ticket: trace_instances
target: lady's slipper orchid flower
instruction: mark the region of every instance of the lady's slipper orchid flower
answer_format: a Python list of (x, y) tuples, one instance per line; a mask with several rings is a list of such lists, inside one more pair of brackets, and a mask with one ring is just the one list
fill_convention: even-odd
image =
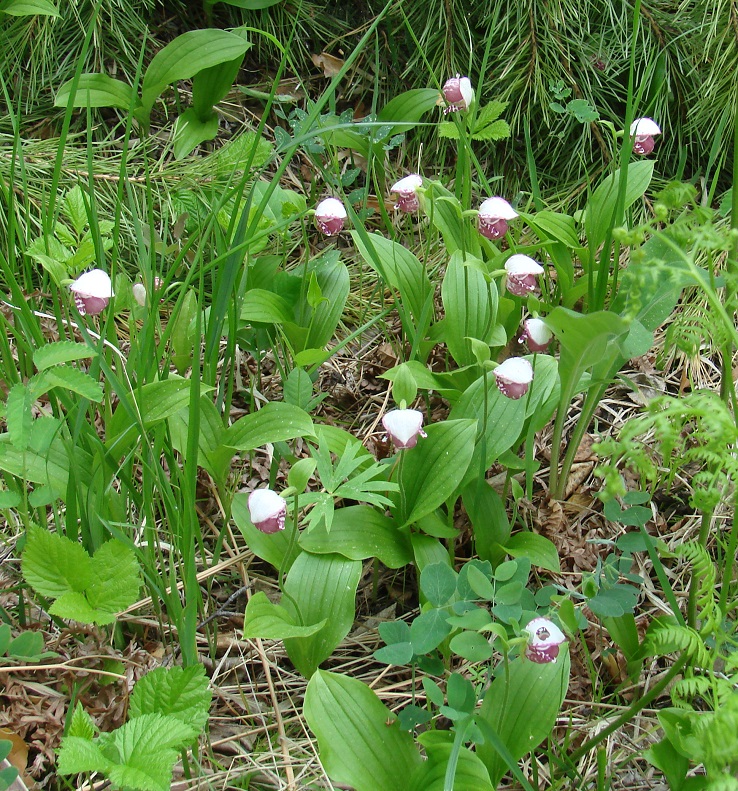
[(76, 306), (81, 315), (97, 315), (104, 310), (113, 295), (111, 279), (107, 273), (99, 269), (94, 269), (80, 275), (69, 287), (73, 293)]
[(268, 489), (257, 489), (251, 492), (248, 498), (248, 507), (251, 521), (256, 528), (265, 534), (272, 534), (284, 529), (286, 513), (286, 501), (278, 494), (272, 490)]
[(538, 286), (537, 277), (544, 272), (544, 268), (533, 259), (523, 254), (515, 254), (510, 257), (505, 264), (505, 269), (507, 273), (506, 287), (508, 292), (517, 296), (524, 296), (535, 291)]
[(493, 197), (485, 200), (482, 204), (479, 210), (478, 221), (479, 232), (488, 239), (493, 240), (503, 237), (507, 233), (508, 227), (508, 221), (520, 216), (506, 200), (500, 197)]
[[(132, 287), (132, 294), (136, 302), (142, 307), (146, 305), (148, 297), (145, 285), (141, 282), (137, 282)], [(153, 282), (153, 287), (156, 292), (163, 286), (163, 281), (159, 276), (155, 276)]]
[(526, 657), (532, 661), (541, 664), (555, 662), (560, 650), (560, 645), (566, 641), (565, 635), (553, 622), (548, 619), (540, 617), (529, 622), (525, 628), (530, 636), (525, 651)]
[(332, 236), (336, 235), (343, 229), (347, 215), (344, 205), (338, 200), (334, 198), (327, 198), (320, 202), (316, 208), (315, 213), (315, 220), (320, 231), (327, 236)]
[(634, 137), (633, 151), (637, 154), (644, 155), (648, 155), (653, 151), (655, 143), (654, 137), (661, 134), (661, 128), (650, 118), (641, 118), (634, 120), (630, 127), (630, 135)]
[(444, 115), (450, 112), (463, 111), (468, 110), (474, 99), (474, 90), (468, 77), (462, 77), (457, 74), (456, 76), (447, 80), (443, 86), (442, 90), (444, 99), (449, 104), (444, 109)]
[(513, 400), (517, 400), (526, 394), (533, 379), (533, 368), (529, 361), (523, 358), (515, 357), (506, 360), (496, 367), (493, 372), (498, 388), (503, 395)]
[(411, 174), (399, 180), (392, 186), (391, 192), (398, 194), (398, 200), (394, 209), (407, 213), (418, 211), (420, 205), (417, 193), (418, 188), (422, 186), (422, 179), (419, 175)]
[(524, 331), (519, 340), (521, 343), (526, 342), (531, 352), (545, 352), (547, 349), (553, 336), (552, 332), (541, 318), (527, 318), (524, 323)]
[(417, 443), (418, 436), (425, 437), (427, 436), (422, 429), (423, 415), (420, 411), (409, 409), (398, 409), (388, 412), (382, 419), (382, 423), (389, 437), (398, 449), (414, 448)]

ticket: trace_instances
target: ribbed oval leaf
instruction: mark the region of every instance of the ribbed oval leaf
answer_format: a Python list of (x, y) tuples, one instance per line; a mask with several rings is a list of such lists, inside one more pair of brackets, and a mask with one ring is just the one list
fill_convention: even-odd
[[(139, 101), (133, 97), (132, 87), (121, 81), (100, 73), (87, 73), (80, 75), (72, 102), (72, 106), (77, 108), (92, 107), (116, 107), (127, 111)], [(69, 80), (61, 86), (55, 98), (54, 105), (58, 107), (68, 107), (70, 100), (73, 80)]]
[[(315, 624), (328, 618), (324, 627), (314, 635), (285, 640), (285, 646), (289, 656), (298, 671), (308, 679), (313, 674), (321, 662), (328, 658), (339, 643), (345, 638), (352, 626), (355, 615), (355, 598), (362, 567), (361, 561), (349, 560), (338, 555), (318, 555), (302, 552), (295, 560), (285, 582), (285, 590), (291, 598), (284, 597), (282, 605), (293, 617), (296, 623)], [(299, 608), (299, 616), (295, 610), (294, 601)]]
[(311, 729), (317, 736), (321, 762), (332, 780), (360, 791), (406, 791), (409, 778), (423, 763), (410, 733), (401, 731), (394, 715), (379, 699), (374, 692), (361, 682), (338, 674), (318, 670), (311, 678), (305, 696), (304, 714)]
[(324, 523), (310, 531), (301, 535), (299, 543), (304, 550), (316, 554), (336, 553), (353, 560), (363, 560), (374, 557), (378, 558), (388, 568), (400, 568), (412, 561), (412, 552), (408, 535), (400, 532), (397, 523), (369, 506), (360, 505), (335, 509), (330, 534), (326, 530)]
[(154, 56), (145, 74), (142, 86), (142, 104), (144, 113), (148, 115), (156, 99), (168, 85), (177, 81), (189, 79), (204, 70), (225, 62), (232, 61), (241, 56), (250, 48), (251, 44), (238, 34), (218, 29), (204, 29), (189, 31), (177, 37)]
[(266, 444), (305, 436), (314, 437), (315, 433), (313, 423), (309, 415), (297, 406), (280, 402), (267, 403), (260, 411), (239, 419), (225, 432), (224, 444), (241, 451), (251, 450)]
[(414, 449), (405, 452), (399, 481), (404, 496), (398, 510), (398, 519), (402, 525), (410, 524), (433, 511), (450, 497), (461, 483), (472, 458), (477, 425), (476, 420), (448, 420), (427, 428), (427, 437), (420, 440)]

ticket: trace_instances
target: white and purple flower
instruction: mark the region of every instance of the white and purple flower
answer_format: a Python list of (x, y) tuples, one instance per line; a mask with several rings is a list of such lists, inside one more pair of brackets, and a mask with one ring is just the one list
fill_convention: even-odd
[(516, 400), (522, 397), (527, 393), (534, 374), (532, 365), (528, 360), (518, 357), (511, 357), (499, 364), (493, 371), (498, 388), (503, 395), (512, 400)]
[(642, 155), (648, 155), (653, 151), (655, 144), (654, 136), (661, 134), (661, 128), (650, 118), (645, 117), (634, 120), (630, 127), (630, 135), (634, 137), (633, 151), (637, 154)]
[(555, 662), (559, 654), (561, 644), (567, 640), (560, 628), (547, 618), (540, 617), (534, 619), (527, 624), (525, 630), (529, 635), (529, 640), (524, 653), (528, 659), (539, 664)]
[(521, 343), (526, 342), (531, 352), (537, 353), (546, 351), (553, 337), (553, 333), (541, 318), (527, 318), (524, 323), (524, 330), (519, 339)]
[(315, 217), (316, 223), (320, 231), (327, 236), (332, 236), (336, 235), (343, 229), (347, 215), (346, 210), (342, 202), (334, 198), (327, 198), (320, 202), (315, 210)]
[(444, 109), (444, 114), (452, 112), (468, 110), (474, 99), (474, 90), (468, 77), (457, 74), (456, 76), (448, 79), (443, 85), (442, 92), (447, 105)]
[(73, 293), (76, 306), (81, 315), (97, 315), (103, 311), (108, 304), (110, 299), (114, 295), (111, 280), (107, 273), (99, 269), (94, 269), (80, 275), (69, 287)]
[(411, 174), (397, 181), (391, 188), (391, 192), (397, 193), (398, 199), (394, 209), (407, 213), (416, 212), (420, 207), (417, 191), (422, 185), (422, 177), (416, 174)]
[(479, 210), (478, 223), (479, 232), (488, 239), (493, 240), (499, 239), (507, 233), (508, 227), (508, 221), (514, 219), (520, 215), (513, 209), (509, 202), (500, 197), (492, 197), (485, 200), (482, 204)]
[(521, 254), (514, 254), (505, 262), (505, 269), (507, 273), (506, 287), (508, 292), (517, 296), (525, 296), (536, 291), (538, 287), (538, 276), (544, 272), (544, 268), (531, 257)]
[(397, 449), (407, 449), (416, 447), (418, 436), (425, 437), (425, 433), (422, 429), (423, 415), (420, 411), (411, 409), (397, 409), (389, 412), (382, 418), (382, 423), (389, 437)]
[(284, 529), (286, 514), (286, 501), (278, 494), (269, 488), (264, 489), (257, 489), (251, 492), (248, 498), (248, 506), (251, 522), (257, 529), (266, 534), (272, 534)]

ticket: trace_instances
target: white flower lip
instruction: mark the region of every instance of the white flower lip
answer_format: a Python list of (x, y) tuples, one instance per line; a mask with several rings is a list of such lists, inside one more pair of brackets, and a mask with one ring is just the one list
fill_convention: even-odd
[(94, 269), (80, 275), (69, 287), (71, 291), (84, 297), (92, 297), (100, 299), (109, 299), (114, 295), (112, 289), (112, 283), (108, 274), (100, 269)]
[(565, 634), (549, 619), (542, 617), (534, 619), (527, 624), (525, 629), (530, 635), (530, 643), (533, 645), (539, 645), (560, 644), (566, 640)]
[(502, 362), (493, 370), (496, 377), (501, 378), (515, 384), (522, 385), (527, 385), (531, 383), (533, 379), (533, 369), (531, 363), (524, 358), (518, 357), (511, 357)]
[(520, 216), (512, 207), (509, 202), (502, 198), (497, 196), (486, 199), (481, 205), (479, 211), (479, 216), (485, 219), (499, 219), (510, 220)]
[(508, 274), (513, 276), (520, 275), (539, 275), (544, 272), (544, 268), (532, 258), (523, 254), (514, 254), (505, 262), (505, 269)]
[(660, 128), (653, 119), (647, 117), (635, 119), (630, 126), (630, 135), (634, 135), (638, 137), (647, 136), (652, 136), (661, 134), (661, 130)]
[(397, 409), (386, 413), (382, 419), (382, 424), (397, 448), (401, 449), (415, 447), (418, 435), (426, 436), (422, 429), (422, 425), (424, 417), (420, 411), (411, 409)]
[(467, 77), (460, 77), (459, 86), (466, 108), (470, 106), (474, 99), (474, 91), (470, 79)]
[(315, 211), (316, 215), (323, 217), (337, 217), (343, 219), (347, 217), (347, 212), (342, 202), (335, 198), (326, 198), (319, 203)]
[(414, 194), (418, 188), (422, 186), (422, 177), (416, 174), (411, 174), (399, 180), (391, 187), (391, 191), (400, 194)]
[(254, 523), (259, 522), (273, 517), (286, 507), (285, 500), (278, 494), (270, 489), (255, 489), (249, 496), (248, 501), (248, 505), (251, 518)]
[(547, 345), (553, 337), (553, 333), (541, 318), (527, 318), (524, 323), (526, 336), (538, 346)]

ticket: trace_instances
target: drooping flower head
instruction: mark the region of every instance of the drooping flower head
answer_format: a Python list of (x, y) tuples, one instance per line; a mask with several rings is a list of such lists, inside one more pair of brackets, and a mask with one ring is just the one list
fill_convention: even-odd
[(529, 641), (525, 650), (526, 657), (532, 661), (541, 664), (555, 662), (560, 650), (560, 645), (566, 641), (565, 635), (553, 622), (546, 618), (538, 617), (529, 622), (525, 628), (529, 635)]
[(547, 349), (553, 336), (552, 332), (541, 318), (527, 318), (524, 323), (524, 331), (519, 340), (521, 343), (526, 342), (531, 352), (545, 352)]
[(278, 494), (269, 488), (264, 489), (257, 489), (251, 492), (248, 498), (248, 505), (251, 522), (260, 531), (267, 534), (272, 534), (284, 529), (286, 513), (286, 501)]
[(422, 186), (422, 179), (419, 175), (411, 174), (399, 180), (392, 186), (391, 192), (398, 194), (398, 199), (395, 205), (396, 209), (406, 213), (414, 212), (418, 210), (420, 205), (417, 193), (418, 188)]
[[(132, 287), (132, 294), (136, 302), (141, 306), (145, 306), (148, 298), (146, 287), (143, 283), (137, 282)], [(159, 276), (155, 276), (153, 280), (153, 287), (154, 291), (158, 291), (163, 285), (163, 281)]]
[(493, 197), (485, 200), (482, 204), (479, 210), (478, 223), (479, 232), (488, 239), (493, 240), (503, 237), (507, 233), (508, 227), (508, 221), (520, 216), (518, 214), (506, 200), (500, 197)]
[(107, 273), (99, 269), (94, 269), (80, 275), (69, 287), (73, 293), (76, 306), (81, 315), (97, 315), (104, 310), (113, 295), (111, 279)]
[(655, 143), (654, 137), (661, 134), (661, 128), (650, 118), (639, 118), (634, 120), (630, 127), (630, 135), (634, 137), (633, 151), (638, 154), (643, 155), (648, 155), (653, 151)]
[(514, 254), (505, 262), (505, 269), (507, 273), (506, 287), (508, 292), (517, 296), (525, 296), (536, 291), (538, 286), (537, 277), (544, 272), (544, 268), (530, 257), (522, 254)]
[(413, 448), (417, 443), (418, 436), (425, 437), (425, 433), (422, 429), (423, 415), (420, 411), (411, 409), (398, 409), (388, 412), (382, 419), (382, 423), (389, 437), (397, 449)]
[(442, 91), (445, 100), (448, 104), (444, 109), (444, 115), (450, 112), (463, 111), (468, 110), (474, 99), (474, 90), (468, 77), (463, 77), (458, 74), (456, 76), (449, 79), (444, 83)]
[(526, 394), (533, 379), (533, 368), (528, 360), (518, 357), (513, 357), (507, 359), (495, 368), (493, 372), (498, 388), (503, 395), (513, 400), (517, 400)]
[(327, 236), (332, 236), (336, 235), (343, 229), (347, 215), (346, 210), (342, 202), (334, 198), (327, 198), (320, 202), (316, 208), (315, 213), (315, 217), (316, 223), (320, 231)]

